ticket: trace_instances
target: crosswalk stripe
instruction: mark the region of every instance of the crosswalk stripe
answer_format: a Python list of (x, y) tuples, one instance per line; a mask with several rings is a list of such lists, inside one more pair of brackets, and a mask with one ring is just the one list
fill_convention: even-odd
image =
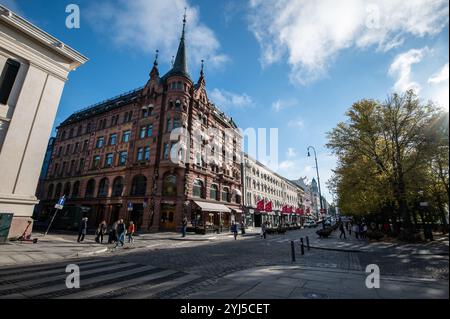
[[(31, 272), (23, 273), (3, 278), (7, 281), (20, 280), (24, 281), (31, 277), (31, 278), (35, 278), (37, 275), (41, 276), (46, 275), (50, 275), (54, 273), (59, 273), (64, 272), (67, 265), (65, 264), (64, 264), (59, 267), (53, 267), (52, 269), (41, 271), (35, 272)], [(99, 267), (117, 263), (116, 261), (103, 261), (105, 262), (100, 262), (92, 264), (84, 264), (73, 263), (76, 265), (80, 266), (80, 268), (89, 268), (98, 266)], [(0, 284), (0, 288), (2, 287)]]
[[(83, 285), (88, 285), (98, 283), (109, 280), (117, 280), (117, 279), (142, 272), (146, 270), (151, 270), (155, 268), (155, 267), (139, 265), (135, 264), (136, 267), (136, 268), (116, 273), (109, 274), (91, 278), (84, 280), (81, 276), (81, 280), (80, 284), (82, 288)], [(54, 285), (42, 288), (30, 290), (23, 292), (24, 295), (28, 297), (37, 297), (45, 295), (63, 290), (68, 290), (64, 282), (60, 284)], [(134, 264), (124, 264), (120, 266), (129, 266)], [(113, 267), (107, 267), (106, 269), (102, 269), (105, 271)]]
[(155, 273), (145, 276), (139, 277), (119, 283), (107, 285), (92, 289), (85, 290), (74, 294), (70, 294), (62, 297), (58, 297), (57, 299), (80, 299), (89, 298), (97, 296), (111, 292), (117, 290), (140, 284), (141, 283), (159, 278), (168, 276), (172, 274), (177, 273), (177, 271), (171, 270), (163, 270), (160, 272)]
[(189, 274), (188, 275), (154, 285), (147, 285), (150, 287), (146, 288), (144, 284), (144, 286), (139, 288), (139, 291), (132, 293), (127, 294), (123, 296), (118, 297), (115, 299), (146, 299), (150, 298), (155, 295), (164, 291), (183, 284), (195, 280), (201, 277), (197, 275)]
[[(67, 264), (71, 262), (69, 261), (67, 262), (61, 262), (49, 264), (41, 265), (33, 265), (22, 267), (16, 267), (18, 266), (0, 269), (0, 279), (4, 276), (10, 275), (18, 273), (33, 272), (42, 270), (47, 269), (51, 269), (60, 264), (62, 265), (66, 263)], [(92, 259), (87, 260), (79, 261), (77, 259), (76, 264), (80, 265), (98, 262)]]
[[(17, 283), (9, 284), (0, 286), (0, 294), (1, 294), (9, 290), (21, 290), (28, 289), (32, 286), (41, 284), (50, 283), (61, 279), (61, 283), (65, 282), (63, 279), (67, 278), (68, 273), (64, 273), (60, 270), (62, 274), (56, 276), (46, 277), (28, 281), (24, 281)], [(123, 268), (129, 267), (129, 265), (123, 263), (119, 264), (113, 265), (107, 268), (96, 268), (91, 270), (83, 271), (80, 274), (85, 276), (97, 273), (100, 273), (113, 270), (117, 270), (118, 271)], [(39, 289), (38, 287), (34, 289)]]

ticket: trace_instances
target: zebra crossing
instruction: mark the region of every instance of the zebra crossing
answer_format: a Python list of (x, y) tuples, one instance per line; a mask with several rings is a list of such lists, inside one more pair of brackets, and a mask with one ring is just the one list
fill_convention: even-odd
[(84, 299), (88, 298), (101, 299), (105, 298), (112, 299), (142, 299), (155, 298), (159, 294), (171, 289), (200, 282), (205, 279), (200, 276), (170, 269), (165, 269), (148, 265), (133, 263), (119, 260), (101, 259), (75, 260), (74, 263), (80, 268), (80, 288), (69, 289), (66, 285), (66, 279), (69, 274), (66, 270), (67, 263), (51, 264), (4, 268), (0, 269), (0, 299)]

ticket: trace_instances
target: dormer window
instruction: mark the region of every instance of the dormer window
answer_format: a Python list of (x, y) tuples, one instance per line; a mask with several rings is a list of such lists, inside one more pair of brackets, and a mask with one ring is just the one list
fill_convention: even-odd
[(177, 82), (176, 86), (177, 90), (182, 90), (183, 89), (182, 82), (178, 81), (180, 82)]
[(181, 101), (180, 100), (176, 100), (175, 105), (176, 109), (181, 109)]

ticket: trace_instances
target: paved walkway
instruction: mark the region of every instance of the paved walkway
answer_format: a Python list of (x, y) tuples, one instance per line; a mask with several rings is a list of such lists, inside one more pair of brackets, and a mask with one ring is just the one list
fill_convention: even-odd
[[(85, 257), (108, 253), (113, 251), (114, 245), (99, 244), (94, 241), (95, 235), (87, 235), (85, 239), (82, 243), (76, 242), (77, 234), (73, 233), (50, 234), (44, 237), (43, 233), (33, 232), (32, 238), (37, 238), (38, 242), (35, 244), (28, 242), (9, 242), (0, 245), (0, 267), (10, 265), (32, 264), (33, 263), (55, 261), (80, 257)], [(132, 245), (126, 243), (125, 248), (142, 249), (156, 248), (166, 241), (183, 242), (191, 242), (206, 243), (231, 239), (233, 234), (226, 232), (218, 234), (199, 235), (195, 234), (189, 234), (183, 238), (180, 233), (172, 232), (166, 232), (162, 233), (153, 233), (137, 235)], [(249, 229), (245, 236), (250, 238), (255, 235), (259, 234), (258, 229)], [(104, 241), (108, 240), (106, 235)]]
[(191, 294), (185, 297), (189, 299), (395, 299), (449, 299), (448, 283), (433, 279), (424, 279), (380, 276), (380, 289), (368, 289), (365, 284), (367, 274), (360, 271), (348, 271), (317, 267), (312, 267), (281, 265), (280, 266), (262, 267), (254, 268), (229, 274), (221, 279), (214, 285), (210, 287), (206, 287), (203, 291)]

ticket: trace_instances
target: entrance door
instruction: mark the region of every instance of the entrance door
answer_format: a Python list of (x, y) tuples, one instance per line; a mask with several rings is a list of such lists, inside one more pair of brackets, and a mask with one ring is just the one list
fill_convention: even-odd
[(262, 214), (256, 214), (255, 212), (254, 217), (255, 228), (256, 227), (261, 227), (262, 223)]
[(163, 230), (176, 230), (175, 217), (176, 209), (176, 205), (168, 204), (161, 204), (161, 212), (160, 229)]
[(133, 221), (136, 226), (137, 230), (140, 230), (142, 226), (143, 220), (143, 213), (144, 209), (143, 208), (143, 204), (133, 204), (133, 211), (131, 211), (130, 218), (129, 222), (130, 221)]
[(117, 220), (118, 221), (120, 214), (121, 205), (113, 205), (112, 208), (111, 212), (111, 216), (109, 222), (110, 225), (114, 224)]

